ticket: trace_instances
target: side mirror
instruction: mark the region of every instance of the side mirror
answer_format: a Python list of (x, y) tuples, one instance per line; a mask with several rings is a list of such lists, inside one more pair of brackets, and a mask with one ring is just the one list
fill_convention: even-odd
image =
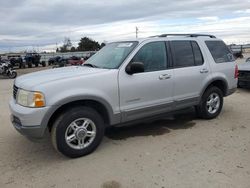
[(137, 73), (145, 72), (144, 71), (144, 64), (141, 62), (133, 62), (129, 64), (126, 68), (126, 72), (131, 75)]

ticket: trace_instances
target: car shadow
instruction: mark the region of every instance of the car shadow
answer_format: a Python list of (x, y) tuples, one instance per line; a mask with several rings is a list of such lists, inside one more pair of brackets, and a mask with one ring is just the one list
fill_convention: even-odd
[(14, 80), (8, 77), (8, 76), (0, 75), (0, 79), (5, 80)]
[(250, 88), (237, 88), (237, 93), (245, 92), (248, 93), (250, 92)]
[(106, 130), (105, 136), (113, 140), (123, 140), (131, 137), (146, 136), (158, 136), (166, 134), (171, 132), (171, 130), (183, 129), (187, 129), (192, 127), (195, 126), (195, 122), (192, 121), (196, 118), (196, 116), (194, 108), (187, 108), (189, 109), (182, 110), (177, 112), (177, 113), (169, 115), (168, 116), (154, 121), (137, 124), (131, 126), (123, 127), (111, 127)]
[[(22, 168), (29, 167), (35, 168), (38, 166), (45, 166), (59, 164), (62, 162), (69, 162), (70, 164), (71, 159), (64, 156), (55, 151), (51, 143), (50, 135), (49, 134), (42, 140), (36, 142), (32, 142), (20, 135), (16, 134), (7, 143), (11, 146), (8, 150), (12, 150), (12, 155), (8, 156), (10, 162), (5, 165), (11, 166), (14, 170), (17, 166)], [(196, 116), (195, 115), (194, 109), (190, 108), (160, 119), (150, 122), (142, 123), (127, 127), (115, 128), (115, 127), (107, 129), (105, 136), (112, 140), (125, 140), (132, 137), (147, 136), (158, 136), (163, 135), (169, 133), (173, 130), (184, 129), (192, 128), (195, 124), (194, 120)], [(108, 150), (107, 142), (101, 145), (92, 155), (100, 155), (104, 150)], [(91, 160), (91, 155), (89, 156), (85, 156), (86, 160)]]

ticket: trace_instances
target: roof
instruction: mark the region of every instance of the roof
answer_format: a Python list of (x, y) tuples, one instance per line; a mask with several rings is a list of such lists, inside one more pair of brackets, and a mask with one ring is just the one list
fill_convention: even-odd
[[(174, 40), (187, 39), (195, 39), (199, 38), (199, 39), (214, 40), (220, 40), (213, 35), (199, 34), (162, 34), (160, 35), (153, 36), (146, 38), (139, 38), (135, 39), (119, 40), (119, 42), (127, 42), (136, 41), (140, 43), (144, 42), (145, 41), (150, 41), (161, 40), (165, 40), (166, 38)], [(114, 41), (112, 42), (118, 42), (116, 41), (118, 40)]]

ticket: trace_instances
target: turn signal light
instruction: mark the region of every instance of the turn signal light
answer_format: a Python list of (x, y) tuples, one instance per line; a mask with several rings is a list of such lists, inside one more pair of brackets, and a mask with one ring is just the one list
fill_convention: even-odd
[(45, 102), (43, 94), (38, 92), (35, 92), (34, 95), (34, 99), (33, 97), (34, 102), (34, 106), (37, 107), (44, 107), (45, 106)]

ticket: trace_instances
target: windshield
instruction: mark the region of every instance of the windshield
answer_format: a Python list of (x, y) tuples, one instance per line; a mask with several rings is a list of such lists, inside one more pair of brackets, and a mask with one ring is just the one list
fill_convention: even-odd
[(89, 64), (93, 67), (103, 68), (108, 69), (114, 69), (118, 68), (125, 59), (132, 51), (136, 46), (139, 43), (134, 41), (132, 42), (116, 42), (108, 44), (99, 51), (84, 63), (83, 66), (85, 65), (89, 65)]

